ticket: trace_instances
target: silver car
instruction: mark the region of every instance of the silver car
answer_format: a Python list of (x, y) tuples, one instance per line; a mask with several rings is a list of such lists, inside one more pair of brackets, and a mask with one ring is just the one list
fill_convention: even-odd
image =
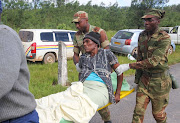
[[(113, 52), (125, 54), (130, 54), (136, 58), (137, 54), (138, 46), (138, 40), (139, 34), (144, 30), (140, 29), (123, 29), (125, 30), (120, 30), (111, 38), (110, 47), (111, 51)], [(171, 52), (174, 51), (175, 51), (175, 46), (174, 42), (171, 41), (171, 46), (169, 50), (169, 54), (173, 53)]]

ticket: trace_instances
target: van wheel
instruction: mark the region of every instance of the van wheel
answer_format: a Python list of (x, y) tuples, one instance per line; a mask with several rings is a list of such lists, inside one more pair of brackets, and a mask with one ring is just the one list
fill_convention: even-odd
[(48, 53), (44, 56), (43, 63), (46, 64), (51, 64), (55, 62), (55, 55), (52, 53)]
[(173, 53), (173, 47), (171, 45), (168, 50), (168, 53), (169, 55)]
[(131, 55), (136, 59), (137, 58), (138, 48), (136, 46), (132, 51)]

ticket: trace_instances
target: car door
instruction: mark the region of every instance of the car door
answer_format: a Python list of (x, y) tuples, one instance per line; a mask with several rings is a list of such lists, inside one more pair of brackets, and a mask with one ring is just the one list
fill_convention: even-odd
[(170, 34), (171, 41), (172, 41), (176, 44), (178, 44), (178, 26), (176, 26), (171, 30), (169, 36)]

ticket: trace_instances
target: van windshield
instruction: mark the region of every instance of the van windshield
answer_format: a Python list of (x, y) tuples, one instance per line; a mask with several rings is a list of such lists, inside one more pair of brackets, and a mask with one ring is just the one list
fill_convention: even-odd
[(29, 42), (33, 41), (33, 32), (29, 31), (19, 31), (19, 35), (22, 42)]

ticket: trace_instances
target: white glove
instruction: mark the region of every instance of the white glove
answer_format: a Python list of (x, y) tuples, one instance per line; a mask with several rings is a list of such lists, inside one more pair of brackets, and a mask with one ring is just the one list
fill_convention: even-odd
[(79, 63), (77, 63), (76, 66), (76, 70), (79, 72), (81, 72), (81, 68), (79, 67)]
[(129, 64), (122, 64), (118, 66), (115, 70), (115, 72), (116, 72), (118, 76), (122, 74), (124, 72), (130, 69)]

